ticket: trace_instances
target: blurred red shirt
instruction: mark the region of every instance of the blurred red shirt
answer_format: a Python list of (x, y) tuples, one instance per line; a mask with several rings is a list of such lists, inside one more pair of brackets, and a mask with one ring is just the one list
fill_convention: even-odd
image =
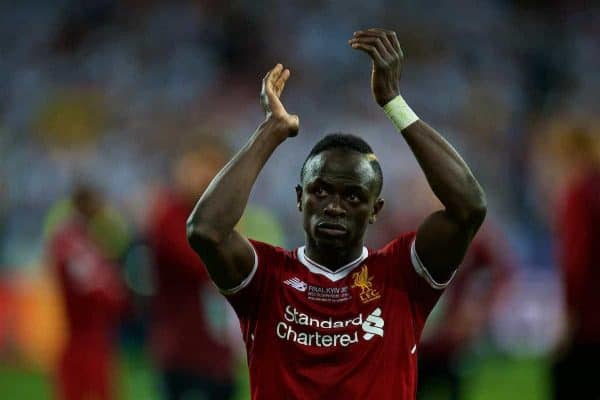
[(151, 223), (149, 229), (149, 241), (154, 253), (155, 261), (156, 294), (153, 303), (153, 316), (151, 326), (151, 345), (159, 366), (163, 369), (190, 372), (221, 381), (231, 380), (234, 374), (233, 351), (227, 332), (226, 304), (210, 280), (201, 260), (188, 244), (186, 236), (186, 221), (193, 207), (174, 193), (163, 193), (159, 197), (151, 215)]
[(566, 296), (567, 310), (572, 327), (573, 339), (575, 343), (600, 343), (600, 313), (597, 309), (600, 305), (600, 292), (597, 287), (600, 282), (600, 167), (587, 172), (572, 182), (567, 189), (559, 216), (558, 242), (560, 266), (563, 274)]
[(482, 228), (471, 244), (463, 261), (460, 266), (452, 283), (443, 298), (443, 303), (439, 315), (435, 316), (433, 326), (427, 329), (421, 344), (421, 357), (429, 361), (447, 362), (485, 330), (494, 306), (499, 299), (504, 288), (510, 280), (514, 267), (512, 258), (499, 233), (493, 229), (489, 228), (489, 224)]
[(96, 245), (88, 232), (84, 223), (76, 218), (72, 218), (56, 230), (51, 236), (49, 250), (53, 272), (58, 279), (64, 302), (68, 332), (68, 338), (58, 368), (58, 397), (66, 399), (85, 399), (89, 398), (108, 399), (113, 398), (112, 361), (114, 345), (112, 339), (112, 334), (125, 305), (125, 293), (118, 276), (117, 267), (105, 257), (101, 248)]

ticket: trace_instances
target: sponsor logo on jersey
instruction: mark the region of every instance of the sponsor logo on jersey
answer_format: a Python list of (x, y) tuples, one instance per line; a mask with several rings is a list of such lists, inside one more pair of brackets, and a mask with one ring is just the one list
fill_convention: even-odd
[(368, 269), (367, 265), (363, 265), (360, 271), (356, 272), (352, 274), (354, 281), (352, 288), (358, 288), (361, 290), (360, 294), (360, 298), (363, 303), (367, 303), (380, 298), (381, 296), (377, 290), (373, 288), (373, 282), (372, 284), (373, 277), (369, 276)]
[(291, 278), (282, 282), (301, 292), (305, 292), (307, 290), (308, 286), (305, 282), (296, 277)]
[[(384, 337), (384, 322), (381, 308), (377, 307), (366, 317), (361, 313), (352, 318), (341, 320), (335, 320), (331, 318), (319, 319), (298, 311), (295, 307), (287, 304), (282, 320), (277, 323), (275, 328), (277, 337), (283, 340), (293, 342), (304, 346), (319, 347), (346, 347), (359, 342), (361, 338), (365, 341), (371, 341), (375, 336)], [(316, 328), (307, 332), (311, 328)]]
[(362, 328), (364, 332), (363, 338), (368, 341), (369, 341), (376, 335), (383, 337), (384, 331), (383, 329), (384, 325), (384, 321), (381, 317), (381, 309), (378, 307), (370, 314), (362, 324)]

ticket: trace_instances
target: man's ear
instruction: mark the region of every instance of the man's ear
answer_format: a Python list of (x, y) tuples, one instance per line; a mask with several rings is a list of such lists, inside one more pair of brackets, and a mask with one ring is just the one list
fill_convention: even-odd
[(296, 191), (297, 205), (299, 211), (302, 211), (302, 196), (303, 190), (301, 186), (299, 185), (298, 184), (295, 188)]
[(369, 223), (372, 224), (376, 221), (377, 216), (382, 209), (384, 205), (384, 199), (380, 198), (378, 198), (375, 202), (371, 215), (369, 218)]

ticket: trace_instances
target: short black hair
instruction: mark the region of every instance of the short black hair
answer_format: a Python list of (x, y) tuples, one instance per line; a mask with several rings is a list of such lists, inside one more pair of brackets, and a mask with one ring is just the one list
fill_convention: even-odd
[(383, 176), (381, 167), (370, 145), (363, 139), (355, 135), (343, 133), (333, 133), (327, 135), (315, 144), (306, 158), (302, 166), (300, 176), (301, 183), (305, 182), (304, 181), (306, 166), (309, 160), (315, 156), (327, 150), (336, 149), (342, 149), (350, 151), (354, 151), (362, 154), (369, 155), (369, 162), (375, 173), (377, 178), (376, 187), (376, 195), (378, 196), (381, 192), (383, 184)]

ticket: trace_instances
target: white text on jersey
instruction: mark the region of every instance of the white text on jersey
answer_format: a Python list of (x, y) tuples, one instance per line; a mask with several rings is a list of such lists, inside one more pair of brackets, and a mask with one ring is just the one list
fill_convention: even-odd
[[(361, 337), (366, 341), (370, 341), (375, 336), (383, 337), (384, 331), (384, 321), (382, 317), (382, 310), (378, 307), (371, 312), (365, 319), (361, 313), (355, 317), (344, 320), (333, 320), (332, 318), (322, 319), (314, 318), (304, 313), (300, 312), (293, 306), (287, 305), (283, 316), (284, 320), (277, 323), (276, 328), (276, 334), (280, 339), (297, 343), (306, 346), (326, 347), (337, 346), (346, 347), (359, 341), (359, 327), (364, 333)], [(294, 325), (298, 325), (302, 326), (328, 330), (342, 330), (342, 332), (327, 334), (318, 331), (306, 332), (298, 331), (294, 329)]]

